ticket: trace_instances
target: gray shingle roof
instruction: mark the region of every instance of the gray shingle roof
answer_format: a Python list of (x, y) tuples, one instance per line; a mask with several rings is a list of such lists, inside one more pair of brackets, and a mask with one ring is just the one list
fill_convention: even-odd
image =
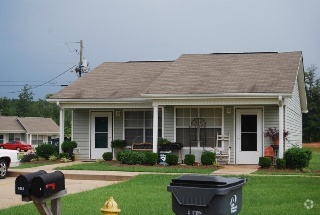
[(103, 63), (86, 75), (78, 79), (78, 80), (54, 95), (50, 98), (71, 99), (106, 99), (141, 98), (140, 93), (142, 93), (148, 85), (168, 67), (172, 62), (165, 61), (167, 62), (137, 62), (115, 63)]
[(15, 131), (19, 133), (23, 133), (25, 130), (21, 124), (17, 121), (17, 116), (0, 116), (0, 132), (7, 133), (7, 132), (11, 132)]
[(99, 66), (86, 75), (51, 97), (51, 99), (114, 99), (141, 98), (141, 94), (212, 94), (235, 93), (292, 93), (302, 55), (302, 52), (285, 52), (283, 53), (244, 53), (222, 54), (187, 54), (181, 55), (175, 62), (138, 62), (116, 63), (104, 63)]
[(18, 120), (28, 132), (28, 133), (35, 134), (58, 134), (59, 132), (59, 127), (51, 118), (35, 117), (17, 117)]
[(58, 134), (59, 132), (59, 127), (51, 118), (35, 117), (27, 117), (7, 116), (0, 116), (0, 132), (6, 133), (10, 132), (17, 133), (28, 133), (26, 132), (33, 134)]
[(301, 52), (292, 52), (290, 53), (260, 53), (238, 54), (209, 54), (205, 55), (193, 54), (189, 54), (183, 55), (174, 62), (174, 64), (165, 71), (154, 81), (149, 86), (145, 93), (148, 94), (212, 94), (235, 93), (292, 93), (299, 66), (301, 56)]

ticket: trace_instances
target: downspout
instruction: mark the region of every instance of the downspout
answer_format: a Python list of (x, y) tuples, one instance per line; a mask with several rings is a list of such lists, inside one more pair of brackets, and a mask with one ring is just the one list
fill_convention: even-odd
[(284, 148), (283, 134), (284, 126), (284, 119), (283, 121), (284, 116), (283, 105), (283, 100), (282, 96), (280, 96), (278, 97), (279, 109), (279, 152), (278, 156), (279, 158), (283, 158)]
[(64, 119), (65, 115), (64, 114), (64, 108), (60, 105), (59, 101), (57, 101), (57, 105), (60, 109), (60, 113), (59, 126), (60, 129), (59, 134), (59, 153), (63, 152), (62, 151), (61, 146), (64, 140)]

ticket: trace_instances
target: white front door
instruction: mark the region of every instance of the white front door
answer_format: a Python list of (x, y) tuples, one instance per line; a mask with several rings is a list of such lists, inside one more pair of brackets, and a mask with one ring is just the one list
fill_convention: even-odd
[(92, 112), (91, 119), (91, 159), (102, 159), (102, 156), (104, 152), (111, 152), (112, 130), (112, 112)]
[(237, 109), (236, 114), (236, 164), (258, 164), (259, 161), (259, 157), (261, 157), (263, 152), (262, 145), (262, 109)]

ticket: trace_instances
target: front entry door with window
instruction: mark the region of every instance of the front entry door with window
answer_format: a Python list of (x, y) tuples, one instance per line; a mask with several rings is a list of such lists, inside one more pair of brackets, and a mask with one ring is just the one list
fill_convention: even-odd
[(238, 109), (236, 113), (236, 164), (258, 164), (259, 159), (262, 155), (262, 109)]
[(104, 153), (108, 151), (111, 151), (112, 131), (112, 113), (110, 112), (93, 112), (91, 118), (91, 159), (102, 159), (103, 152)]

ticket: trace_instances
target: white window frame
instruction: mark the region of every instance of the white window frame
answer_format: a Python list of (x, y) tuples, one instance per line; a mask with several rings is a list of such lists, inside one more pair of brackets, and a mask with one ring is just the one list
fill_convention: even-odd
[[(222, 106), (175, 106), (174, 109), (174, 140), (176, 143), (177, 139), (177, 129), (179, 126), (177, 127), (177, 109), (184, 108), (197, 108), (198, 110), (198, 118), (200, 115), (200, 109), (207, 108), (217, 109), (221, 109), (221, 127), (215, 126), (208, 126), (205, 128), (219, 128), (221, 129), (221, 133), (224, 134), (224, 107)], [(191, 147), (193, 148), (203, 148), (202, 145), (201, 147), (199, 142), (196, 147), (194, 146)], [(216, 144), (215, 140), (214, 142), (214, 146)], [(216, 134), (213, 135), (216, 136)]]
[[(151, 109), (124, 109), (123, 112), (123, 139), (127, 138), (125, 137), (126, 129), (131, 129), (129, 128), (136, 129), (142, 129), (143, 131), (143, 142), (146, 142), (146, 129), (152, 129), (153, 131), (153, 124), (152, 127), (146, 127), (146, 122), (145, 124), (146, 117), (145, 119), (146, 113), (147, 111), (152, 113), (151, 114), (153, 115), (153, 110)], [(143, 112), (143, 127), (126, 127), (125, 123), (126, 117), (126, 112)], [(159, 130), (161, 128), (161, 132), (163, 135), (163, 110), (160, 110), (159, 108), (159, 113), (162, 113), (161, 114), (161, 121), (159, 118), (159, 122), (161, 122), (161, 126), (162, 127), (158, 127)], [(129, 143), (127, 144), (131, 144), (133, 143)], [(152, 142), (153, 141), (149, 142), (152, 143)], [(159, 115), (160, 118), (160, 114)], [(153, 118), (152, 119), (153, 121)]]

